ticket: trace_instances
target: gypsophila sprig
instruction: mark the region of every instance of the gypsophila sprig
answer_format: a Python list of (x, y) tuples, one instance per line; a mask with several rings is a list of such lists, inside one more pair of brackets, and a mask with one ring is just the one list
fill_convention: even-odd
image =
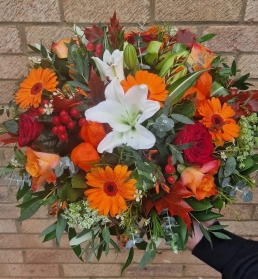
[(63, 214), (62, 215), (63, 218), (68, 220), (67, 221), (68, 225), (73, 228), (87, 229), (89, 229), (96, 226), (97, 225), (105, 225), (105, 224), (110, 222), (110, 221), (106, 216), (100, 215), (98, 214), (98, 210), (94, 210), (89, 206), (89, 202), (84, 200), (74, 203), (72, 203), (66, 207)]

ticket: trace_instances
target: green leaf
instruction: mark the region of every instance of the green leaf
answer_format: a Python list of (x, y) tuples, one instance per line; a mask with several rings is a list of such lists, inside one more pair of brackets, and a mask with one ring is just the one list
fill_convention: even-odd
[(242, 172), (241, 170), (241, 175), (245, 175), (248, 176), (255, 171), (257, 171), (258, 169), (258, 164), (256, 164), (246, 170)]
[(245, 167), (240, 169), (239, 171), (242, 172), (250, 168), (257, 163), (250, 157), (248, 157), (242, 162), (245, 166)]
[(172, 113), (171, 116), (173, 119), (179, 122), (186, 124), (194, 124), (194, 122), (192, 120), (185, 116), (181, 114)]
[(18, 219), (18, 221), (22, 222), (23, 221), (29, 218), (35, 214), (39, 209), (41, 206), (41, 200), (38, 200), (25, 209)]
[(20, 187), (16, 194), (16, 197), (17, 201), (21, 199), (27, 192), (31, 190), (31, 187), (26, 183), (24, 183), (24, 186), (22, 188)]
[(40, 53), (40, 50), (37, 48), (29, 44), (27, 45), (34, 51), (38, 53)]
[(61, 191), (60, 197), (62, 201), (67, 201), (67, 190), (70, 184), (68, 181), (67, 183), (65, 183), (63, 187), (59, 187), (61, 188), (60, 193)]
[(106, 244), (105, 251), (105, 255), (107, 256), (109, 252), (109, 246), (110, 245)]
[(209, 33), (211, 34), (207, 34), (203, 36), (199, 39), (197, 39), (197, 42), (201, 43), (206, 42), (210, 40), (215, 36), (217, 35), (215, 34)]
[[(42, 199), (41, 197), (37, 197), (33, 198), (31, 200), (31, 198), (25, 201), (25, 203), (23, 200), (23, 203), (16, 205), (16, 207), (23, 208), (27, 209), (25, 208), (27, 208), (34, 203)], [(31, 197), (31, 193), (28, 193), (30, 196)]]
[(208, 209), (212, 207), (212, 204), (211, 204), (209, 199), (207, 198), (204, 199), (199, 201), (192, 197), (190, 198), (184, 199), (194, 210), (195, 211), (203, 211)]
[[(73, 246), (72, 248), (77, 257), (82, 261), (83, 261), (83, 260), (81, 256), (81, 249), (80, 245), (76, 246)], [(69, 242), (72, 238), (76, 237), (76, 232), (74, 228), (69, 228), (68, 232)]]
[(194, 85), (201, 74), (208, 70), (200, 70), (202, 71), (197, 71), (189, 74), (179, 79), (172, 84), (168, 87), (169, 95), (170, 101), (171, 99), (171, 104), (175, 104), (180, 101), (186, 91)]
[(133, 247), (131, 247), (129, 252), (128, 257), (123, 267), (122, 266), (121, 277), (123, 272), (129, 265), (130, 265), (133, 259), (134, 255), (134, 251)]
[(152, 258), (152, 254), (151, 250), (147, 250), (144, 254), (139, 264), (139, 268), (143, 268), (150, 260)]
[(194, 103), (188, 100), (186, 100), (179, 104), (176, 104), (173, 108), (173, 113), (175, 113), (183, 115), (191, 119), (192, 119), (195, 113), (196, 108), (195, 107)]
[(78, 174), (74, 176), (73, 176), (71, 180), (72, 188), (84, 188), (84, 190), (88, 187), (85, 182), (86, 182), (85, 177), (85, 175), (82, 175)]
[(234, 59), (231, 66), (231, 71), (233, 76), (236, 76), (237, 70), (236, 66), (236, 62)]
[(56, 236), (56, 232), (54, 231), (51, 232), (45, 235), (44, 240), (43, 238), (43, 242), (46, 242), (51, 240), (55, 238)]
[(147, 244), (149, 244), (145, 241), (143, 241), (139, 243), (135, 243), (135, 246), (138, 248), (136, 249), (142, 250), (146, 250)]
[(175, 217), (176, 219), (178, 225), (179, 223), (179, 227), (176, 227), (180, 242), (181, 242), (181, 246), (182, 248), (180, 249), (184, 249), (185, 246), (188, 238), (188, 233), (186, 224), (184, 222), (181, 217), (177, 216)]
[(60, 241), (60, 240), (65, 229), (67, 223), (67, 219), (65, 219), (60, 215), (62, 214), (59, 214), (57, 220), (56, 235), (56, 242), (58, 248)]
[(8, 120), (3, 123), (4, 127), (8, 130), (7, 131), (15, 135), (18, 135), (18, 128), (19, 130), (18, 124), (15, 120), (11, 119), (13, 120)]
[(67, 199), (72, 202), (76, 201), (76, 199), (82, 195), (84, 193), (85, 189), (77, 188), (72, 188), (70, 184), (67, 188)]
[(204, 226), (200, 223), (199, 224), (200, 228), (204, 236), (210, 243), (210, 244), (212, 248), (212, 242), (211, 237), (209, 231), (206, 230)]
[(87, 87), (85, 84), (84, 84), (78, 81), (74, 81), (75, 80), (71, 81), (68, 81), (67, 84), (73, 86), (74, 88), (76, 87), (80, 87), (81, 89), (85, 91), (89, 91), (88, 85)]
[(228, 227), (228, 225), (213, 225), (209, 227), (210, 232), (211, 231), (225, 229), (223, 228)]
[(42, 205), (46, 205), (54, 203), (59, 198), (57, 194), (53, 194), (55, 195), (52, 195), (45, 200), (42, 201)]
[(104, 245), (104, 240), (102, 240), (99, 244), (97, 255), (96, 257), (99, 262), (100, 259), (103, 251)]
[(223, 233), (219, 232), (212, 232), (215, 236), (221, 239), (228, 240), (232, 239), (227, 235)]
[(192, 212), (192, 215), (200, 222), (204, 222), (216, 219), (223, 216), (223, 215), (218, 213), (212, 212)]
[(109, 244), (110, 240), (110, 233), (108, 228), (106, 227), (104, 227), (102, 231), (102, 236), (104, 240), (106, 243), (107, 244)]
[(187, 45), (185, 44), (180, 43), (176, 43), (173, 45), (172, 54), (173, 55), (182, 51), (185, 51), (187, 47)]
[(212, 88), (211, 90), (210, 97), (214, 97), (225, 96), (229, 94), (228, 92), (219, 82), (215, 81), (212, 84)]
[(221, 56), (217, 56), (217, 58), (216, 56), (212, 62), (212, 67), (214, 68), (218, 68), (220, 65)]
[(56, 222), (47, 227), (46, 229), (39, 234), (39, 238), (40, 237), (44, 236), (54, 231), (55, 233), (57, 225), (57, 220)]
[(230, 176), (234, 171), (236, 167), (237, 163), (236, 164), (236, 159), (233, 157), (229, 157), (226, 162), (225, 166), (224, 175), (226, 177)]
[(190, 148), (196, 144), (195, 142), (188, 142), (190, 143), (181, 144), (176, 146), (176, 149), (179, 151), (185, 150)]
[(89, 228), (89, 230), (85, 230), (83, 235), (81, 234), (79, 234), (75, 237), (71, 239), (69, 243), (70, 243), (71, 246), (76, 246), (90, 239), (91, 239), (92, 235), (92, 231), (93, 229), (94, 234), (95, 234), (99, 231), (99, 227), (94, 227), (91, 231)]
[(119, 247), (116, 243), (112, 238), (110, 238), (110, 242), (113, 247), (119, 252), (121, 251)]
[(41, 48), (40, 51), (43, 58), (48, 58), (48, 52), (45, 47), (41, 44)]
[(218, 208), (220, 211), (222, 209), (224, 205), (224, 201), (220, 198), (218, 198), (212, 202), (214, 208)]

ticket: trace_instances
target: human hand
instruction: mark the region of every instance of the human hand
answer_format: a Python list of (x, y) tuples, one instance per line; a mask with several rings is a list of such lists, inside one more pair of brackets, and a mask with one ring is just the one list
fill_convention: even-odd
[[(203, 234), (201, 230), (198, 222), (194, 220), (193, 221), (193, 225), (194, 229), (192, 233), (192, 237), (189, 236), (186, 244), (186, 248), (190, 250), (191, 252), (195, 247), (198, 243), (199, 243), (203, 236)], [(207, 228), (216, 222), (216, 220), (209, 220), (211, 221), (203, 222), (202, 225)]]

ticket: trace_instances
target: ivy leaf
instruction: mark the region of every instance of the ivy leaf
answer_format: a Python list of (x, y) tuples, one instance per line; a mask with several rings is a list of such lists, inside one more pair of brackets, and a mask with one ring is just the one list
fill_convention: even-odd
[(93, 68), (92, 67), (90, 74), (90, 78), (88, 84), (88, 86), (90, 91), (89, 95), (90, 94), (94, 102), (98, 103), (105, 100), (105, 96), (104, 94), (106, 86), (99, 76), (97, 76), (97, 75)]
[(181, 217), (184, 222), (187, 226), (189, 232), (191, 229), (191, 220), (188, 212), (194, 209), (190, 206), (188, 204), (183, 198), (187, 198), (193, 196), (193, 193), (187, 190), (185, 186), (179, 181), (177, 181), (172, 188), (169, 193), (166, 193), (161, 197), (155, 200), (155, 204), (150, 200), (147, 201), (146, 206), (146, 213), (148, 214), (153, 206), (155, 205), (155, 206), (159, 215), (163, 209), (167, 208), (172, 216), (176, 215)]

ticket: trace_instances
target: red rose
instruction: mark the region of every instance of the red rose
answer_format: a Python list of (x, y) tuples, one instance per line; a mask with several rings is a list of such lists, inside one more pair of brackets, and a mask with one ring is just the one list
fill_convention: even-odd
[(195, 142), (195, 144), (190, 148), (183, 150), (184, 159), (191, 164), (196, 164), (200, 166), (215, 159), (212, 155), (214, 148), (212, 141), (212, 138), (210, 134), (207, 130), (205, 126), (199, 122), (195, 124), (188, 124), (184, 126), (183, 130), (179, 132), (174, 141), (175, 145), (186, 144), (186, 143)]
[(19, 124), (19, 132), (18, 143), (20, 147), (26, 146), (26, 145), (32, 141), (36, 140), (39, 136), (44, 127), (43, 125), (39, 123), (37, 119), (34, 117), (36, 116), (34, 112), (32, 111), (28, 112), (30, 113), (23, 113), (20, 115)]

